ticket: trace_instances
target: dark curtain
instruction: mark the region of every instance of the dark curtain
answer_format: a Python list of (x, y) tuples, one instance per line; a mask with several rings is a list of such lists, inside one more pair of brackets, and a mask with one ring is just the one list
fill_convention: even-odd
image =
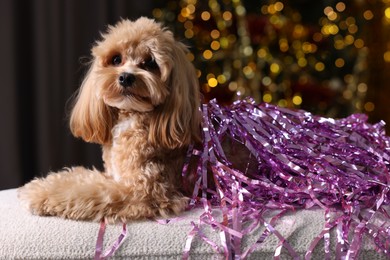
[(152, 0), (132, 1), (119, 0), (0, 0), (0, 52), (1, 63), (0, 73), (1, 87), (0, 102), (0, 189), (4, 189), (17, 187), (37, 176), (44, 176), (50, 171), (58, 170), (65, 166), (83, 165), (89, 167), (102, 167), (100, 146), (85, 143), (72, 137), (69, 130), (67, 118), (70, 109), (69, 100), (77, 89), (87, 68), (85, 64), (89, 57), (92, 44), (99, 38), (100, 32), (105, 30), (107, 24), (114, 23), (122, 18), (134, 19), (142, 15), (150, 17), (152, 10), (159, 3)]

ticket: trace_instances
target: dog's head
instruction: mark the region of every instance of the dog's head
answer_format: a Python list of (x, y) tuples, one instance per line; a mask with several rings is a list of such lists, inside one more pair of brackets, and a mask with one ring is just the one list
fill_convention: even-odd
[(198, 138), (200, 121), (199, 108), (199, 88), (195, 70), (186, 57), (188, 50), (183, 44), (175, 41), (173, 34), (159, 24), (148, 18), (140, 18), (136, 21), (122, 20), (114, 26), (109, 26), (107, 31), (91, 50), (93, 58), (90, 69), (81, 86), (71, 115), (70, 122), (71, 131), (76, 136), (82, 138), (86, 141), (104, 144), (111, 142), (111, 130), (116, 120), (119, 111), (149, 113), (151, 118), (149, 141), (154, 144), (172, 149), (188, 145), (194, 138)]

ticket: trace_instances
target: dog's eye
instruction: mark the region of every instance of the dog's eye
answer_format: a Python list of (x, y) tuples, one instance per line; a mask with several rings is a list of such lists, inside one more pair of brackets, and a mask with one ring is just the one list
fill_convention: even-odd
[(151, 70), (158, 69), (158, 65), (155, 60), (154, 58), (150, 57), (149, 58), (145, 60), (141, 63), (141, 67), (146, 70)]
[(115, 66), (117, 66), (121, 64), (122, 62), (122, 58), (120, 54), (116, 54), (118, 55), (114, 55), (111, 60), (111, 64)]

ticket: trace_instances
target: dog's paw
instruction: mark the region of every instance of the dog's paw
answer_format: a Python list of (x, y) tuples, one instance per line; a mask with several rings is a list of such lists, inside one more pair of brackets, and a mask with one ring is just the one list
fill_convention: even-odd
[(188, 205), (189, 200), (188, 198), (181, 195), (174, 195), (167, 203), (163, 203), (159, 204), (158, 209), (158, 214), (163, 217), (167, 218), (173, 215), (178, 215), (185, 210)]
[(18, 189), (18, 197), (21, 205), (32, 213), (36, 215), (48, 215), (47, 209), (44, 207), (47, 203), (48, 197), (49, 196), (42, 180), (36, 179)]

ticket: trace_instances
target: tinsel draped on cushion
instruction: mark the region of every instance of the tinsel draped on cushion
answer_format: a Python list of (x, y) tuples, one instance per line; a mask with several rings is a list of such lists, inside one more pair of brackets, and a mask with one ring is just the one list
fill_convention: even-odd
[[(366, 235), (374, 241), (379, 251), (389, 255), (390, 235), (390, 219), (385, 206), (389, 204), (390, 163), (390, 138), (384, 134), (384, 121), (374, 125), (367, 123), (367, 115), (356, 114), (344, 119), (331, 119), (313, 115), (307, 111), (287, 109), (264, 103), (257, 106), (252, 100), (234, 102), (230, 107), (219, 106), (215, 100), (203, 105), (203, 147), (199, 149), (190, 148), (188, 159), (198, 157), (197, 171), (190, 172), (184, 167), (182, 176), (196, 180), (191, 205), (203, 205), (205, 210), (188, 239), (188, 245), (196, 234), (220, 252), (233, 257), (246, 257), (272, 233), (280, 239), (280, 247), (284, 246), (293, 257), (298, 257), (295, 251), (273, 226), (280, 216), (289, 211), (319, 207), (325, 209), (325, 225), (322, 232), (311, 242), (305, 257), (310, 257), (314, 248), (322, 238), (325, 242), (325, 256), (330, 258), (330, 242), (329, 233), (332, 228), (337, 230), (336, 253), (337, 260), (344, 257), (357, 258), (361, 246), (362, 236)], [(208, 225), (221, 233), (222, 248), (217, 247), (215, 243), (198, 233), (202, 225)], [(250, 233), (260, 226), (267, 228), (252, 246), (243, 250), (241, 246), (241, 241), (245, 235)], [(223, 221), (217, 221), (212, 214), (211, 205), (220, 207), (223, 213)], [(264, 220), (263, 215), (270, 210), (279, 211), (269, 224)], [(380, 215), (384, 215), (380, 223), (372, 221)], [(214, 180), (214, 185), (210, 185), (210, 179)], [(275, 257), (281, 252), (276, 250)], [(242, 154), (246, 154), (246, 158), (242, 158)]]

